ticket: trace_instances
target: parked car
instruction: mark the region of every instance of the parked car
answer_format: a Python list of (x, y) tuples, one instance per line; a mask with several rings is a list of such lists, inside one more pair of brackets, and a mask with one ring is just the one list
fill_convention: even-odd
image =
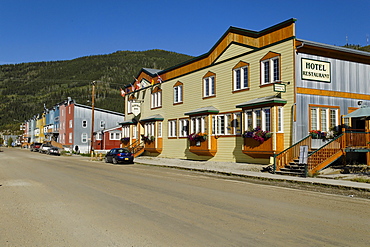
[(52, 146), (54, 147), (50, 147), (47, 151), (46, 154), (51, 155), (56, 155), (60, 156), (60, 150), (61, 152), (60, 148), (56, 147)]
[(105, 156), (105, 161), (106, 163), (110, 163), (111, 162), (115, 164), (122, 163), (134, 163), (134, 156), (129, 149), (125, 148), (112, 148)]
[(30, 145), (30, 151), (33, 152), (38, 152), (42, 144), (43, 143), (34, 143)]
[(44, 143), (44, 145), (43, 143), (39, 149), (39, 152), (42, 153), (47, 153), (47, 151), (53, 146), (49, 143)]

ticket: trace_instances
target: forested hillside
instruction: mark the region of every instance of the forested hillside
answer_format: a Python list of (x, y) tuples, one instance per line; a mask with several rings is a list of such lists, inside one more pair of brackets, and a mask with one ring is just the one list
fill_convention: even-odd
[(91, 81), (99, 81), (96, 85), (96, 98), (95, 107), (121, 112), (123, 111), (123, 100), (119, 93), (120, 88), (129, 83), (133, 82), (134, 78), (142, 68), (146, 68), (165, 69), (185, 61), (192, 58), (191, 56), (160, 50), (149, 50), (144, 52), (126, 51), (120, 51), (107, 55), (100, 55), (84, 57), (66, 61), (41, 62), (6, 65), (0, 65), (0, 130), (13, 129), (18, 129), (21, 122), (30, 118), (36, 114), (42, 113), (44, 105), (48, 108), (71, 97), (78, 103), (86, 105), (90, 105), (91, 93)]

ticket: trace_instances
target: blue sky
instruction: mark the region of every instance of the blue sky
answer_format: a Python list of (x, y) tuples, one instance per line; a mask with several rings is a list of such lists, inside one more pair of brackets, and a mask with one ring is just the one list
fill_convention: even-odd
[(152, 49), (161, 49), (196, 56), (206, 53), (214, 45), (230, 26), (256, 31), (259, 31), (291, 18), (296, 18), (296, 34), (297, 38), (309, 40), (334, 45), (357, 44), (364, 46), (369, 44), (370, 34), (370, 0), (315, 0), (297, 1), (265, 0), (261, 1), (251, 0), (190, 0), (186, 1), (168, 0), (100, 0), (0, 0), (0, 64), (46, 61), (67, 60), (89, 55), (108, 54), (119, 50), (142, 51)]

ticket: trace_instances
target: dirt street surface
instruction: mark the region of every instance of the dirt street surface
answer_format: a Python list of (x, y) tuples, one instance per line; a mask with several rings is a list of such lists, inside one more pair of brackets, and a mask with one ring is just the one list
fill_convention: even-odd
[(131, 165), (114, 165), (101, 162), (93, 162), (81, 157), (50, 156), (25, 150), (3, 148), (0, 154), (0, 214), (1, 218), (0, 231), (0, 246), (247, 246), (370, 246), (370, 203), (369, 199), (302, 190), (211, 176), (196, 172), (135, 164)]

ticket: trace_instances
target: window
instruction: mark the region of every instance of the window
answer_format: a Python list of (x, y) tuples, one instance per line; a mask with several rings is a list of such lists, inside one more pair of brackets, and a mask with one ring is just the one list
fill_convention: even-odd
[(209, 72), (203, 77), (203, 97), (208, 97), (215, 96), (215, 73)]
[(263, 85), (273, 83), (281, 80), (280, 77), (280, 54), (269, 52), (261, 61), (261, 84)]
[(147, 136), (155, 136), (155, 122), (146, 122), (144, 125), (144, 135)]
[(81, 142), (83, 143), (87, 143), (87, 138), (88, 140), (87, 135), (88, 137), (87, 133), (82, 133), (81, 136)]
[(191, 117), (190, 124), (191, 124), (190, 129), (191, 127), (191, 133), (207, 133), (207, 127), (206, 117), (204, 116), (198, 116), (196, 117)]
[(83, 120), (82, 122), (82, 126), (83, 128), (87, 128), (87, 120)]
[(72, 133), (69, 133), (69, 143), (72, 143), (73, 142), (72, 137)]
[(124, 126), (123, 125), (122, 130), (123, 137), (130, 137), (130, 126)]
[(256, 108), (258, 109), (247, 110), (244, 112), (245, 116), (245, 130), (246, 130), (259, 127), (260, 128), (264, 131), (271, 131), (271, 108)]
[(133, 139), (137, 139), (137, 135), (138, 137), (137, 132), (137, 127), (135, 124), (133, 127)]
[(110, 132), (110, 140), (120, 140), (121, 138), (121, 133), (116, 131), (112, 132)]
[(278, 118), (277, 131), (279, 132), (283, 132), (283, 107), (278, 107)]
[(310, 130), (319, 130), (325, 132), (327, 132), (334, 128), (337, 128), (339, 124), (339, 107), (328, 107), (314, 106), (310, 106)]
[(151, 95), (151, 108), (157, 108), (163, 106), (161, 105), (162, 101), (162, 90), (157, 87), (153, 90), (153, 91)]
[(158, 137), (162, 137), (162, 122), (158, 122)]
[(241, 113), (239, 112), (237, 113), (232, 113), (216, 115), (212, 117), (212, 122), (213, 126), (212, 130), (212, 134), (217, 135), (234, 135), (241, 134)]
[(180, 119), (179, 122), (179, 137), (187, 137), (189, 134), (189, 120), (187, 119)]
[(129, 100), (128, 103), (127, 108), (127, 112), (128, 114), (132, 113), (132, 100)]
[(72, 128), (73, 126), (73, 120), (69, 120), (69, 128)]
[(181, 103), (182, 103), (183, 99), (183, 84), (181, 82), (177, 82), (174, 86), (173, 90), (174, 92), (174, 104)]
[(168, 137), (177, 137), (177, 120), (169, 120), (168, 123)]
[(98, 132), (96, 135), (96, 140), (102, 140), (103, 138), (103, 133), (102, 132)]
[(233, 90), (235, 91), (249, 88), (249, 64), (241, 61), (233, 68), (233, 82), (234, 80), (233, 86)]
[(105, 121), (104, 120), (100, 120), (100, 128), (103, 129), (105, 128)]

